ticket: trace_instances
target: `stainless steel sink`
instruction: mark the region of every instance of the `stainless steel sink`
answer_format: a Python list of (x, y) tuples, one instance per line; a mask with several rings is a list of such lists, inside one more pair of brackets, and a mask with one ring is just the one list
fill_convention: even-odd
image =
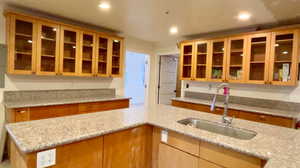
[(224, 125), (224, 124), (216, 122), (213, 122), (205, 120), (193, 118), (188, 118), (176, 122), (178, 122), (178, 123), (196, 128), (205, 130), (211, 132), (227, 136), (243, 140), (249, 140), (255, 137), (257, 134), (256, 132), (249, 130), (238, 128)]

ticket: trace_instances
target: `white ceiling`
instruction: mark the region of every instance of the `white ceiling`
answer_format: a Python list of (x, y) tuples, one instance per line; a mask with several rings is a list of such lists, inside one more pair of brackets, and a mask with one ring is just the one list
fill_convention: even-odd
[[(100, 0), (3, 0), (7, 3), (42, 11), (47, 13), (64, 17), (119, 31), (124, 34), (148, 41), (160, 41), (171, 40), (181, 36), (204, 33), (236, 28), (259, 24), (274, 22), (281, 20), (292, 19), (300, 16), (300, 0), (108, 0), (111, 5), (111, 9), (107, 11), (100, 10), (98, 7)], [(237, 20), (237, 16), (240, 11), (245, 11), (249, 12), (253, 15), (251, 20), (243, 22)], [(169, 28), (173, 25), (177, 25), (179, 29), (179, 33), (177, 37), (169, 35)], [(165, 14), (166, 11), (170, 11), (168, 15)]]

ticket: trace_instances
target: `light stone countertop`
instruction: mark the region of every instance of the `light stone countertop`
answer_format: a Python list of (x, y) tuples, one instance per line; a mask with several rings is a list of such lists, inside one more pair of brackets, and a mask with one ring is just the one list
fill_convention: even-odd
[(122, 100), (127, 99), (131, 99), (130, 97), (118, 96), (113, 96), (115, 97), (107, 96), (109, 97), (93, 98), (84, 97), (82, 98), (72, 98), (58, 99), (40, 100), (25, 101), (9, 102), (5, 102), (3, 103), (6, 108), (16, 108), (33, 107), (43, 106), (56, 105), (70, 104), (83, 103), (96, 102), (105, 101)]
[[(238, 110), (245, 111), (249, 112), (266, 114), (270, 115), (283, 117), (290, 118), (298, 119), (300, 116), (300, 112), (292, 111), (281, 110), (266, 108), (249, 106), (240, 104), (235, 104), (229, 103), (229, 109), (233, 109)], [(191, 98), (184, 98), (178, 97), (171, 100), (175, 100), (190, 103), (206, 105), (210, 105), (212, 101), (208, 100)], [(224, 106), (223, 102), (218, 102), (217, 100), (216, 105), (216, 107), (224, 107)]]
[(217, 115), (175, 107), (164, 105), (157, 105), (147, 108), (142, 106), (116, 110), (56, 118), (17, 123), (10, 124), (6, 125), (7, 130), (21, 151), (27, 153), (42, 150), (69, 143), (90, 138), (141, 125), (148, 124), (170, 130), (204, 141), (225, 147), (226, 148), (268, 160), (265, 168), (300, 168), (300, 132), (296, 130), (292, 129), (259, 123), (237, 119), (233, 119), (233, 126), (258, 132), (257, 136), (250, 140), (241, 140), (186, 126), (177, 123), (178, 120), (193, 117), (213, 121), (220, 121), (221, 117)]

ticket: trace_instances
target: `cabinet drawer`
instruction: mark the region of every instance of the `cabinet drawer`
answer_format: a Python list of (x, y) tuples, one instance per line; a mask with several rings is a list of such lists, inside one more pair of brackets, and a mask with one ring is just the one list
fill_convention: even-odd
[(109, 110), (111, 110), (123, 108), (128, 108), (129, 106), (129, 100), (127, 99), (125, 100), (121, 100), (107, 101), (97, 102), (87, 103), (83, 103), (79, 104), (79, 113), (94, 112)]
[(190, 103), (180, 101), (172, 100), (172, 104), (173, 106), (185, 108), (199, 111), (206, 112), (210, 112), (210, 107), (206, 105), (202, 105), (198, 104)]
[(197, 140), (193, 138), (180, 134), (177, 133), (172, 131), (168, 131), (168, 137), (167, 144), (171, 146), (181, 150), (188, 153), (198, 156), (199, 156), (199, 140)]
[(287, 118), (274, 116), (263, 114), (254, 113), (246, 112), (242, 112), (241, 110), (239, 117), (242, 119), (258, 122), (270, 124), (275, 125), (286, 127), (293, 128), (294, 126), (294, 120), (290, 118)]
[(234, 168), (240, 167), (243, 168), (259, 168), (263, 167), (263, 161), (257, 158), (247, 155), (243, 154), (215, 145), (205, 142), (201, 142), (200, 145), (200, 156), (201, 158), (219, 165), (222, 165), (223, 167)]
[(30, 110), (30, 120), (36, 120), (49, 118), (60, 117), (65, 116), (78, 114), (78, 104), (68, 104), (66, 105), (59, 105), (49, 106), (35, 107), (31, 107)]
[(28, 121), (30, 117), (30, 113), (29, 108), (16, 108), (18, 109), (14, 109), (14, 122), (19, 122)]

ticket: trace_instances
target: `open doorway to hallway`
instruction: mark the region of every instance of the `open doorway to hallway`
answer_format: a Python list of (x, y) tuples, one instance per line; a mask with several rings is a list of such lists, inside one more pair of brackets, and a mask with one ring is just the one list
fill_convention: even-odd
[(179, 55), (177, 54), (173, 54), (175, 55), (163, 55), (159, 56), (159, 70), (158, 91), (158, 104), (171, 104), (171, 99), (176, 97), (180, 97), (181, 91), (181, 83), (179, 79), (178, 72), (179, 68), (178, 64), (179, 60)]
[(147, 95), (149, 71), (148, 72), (149, 66), (148, 62), (149, 57), (147, 54), (132, 52), (127, 50), (126, 55), (126, 59), (125, 80), (125, 96), (132, 97), (131, 101), (130, 101), (132, 105), (139, 105), (143, 104), (148, 101), (147, 100)]

